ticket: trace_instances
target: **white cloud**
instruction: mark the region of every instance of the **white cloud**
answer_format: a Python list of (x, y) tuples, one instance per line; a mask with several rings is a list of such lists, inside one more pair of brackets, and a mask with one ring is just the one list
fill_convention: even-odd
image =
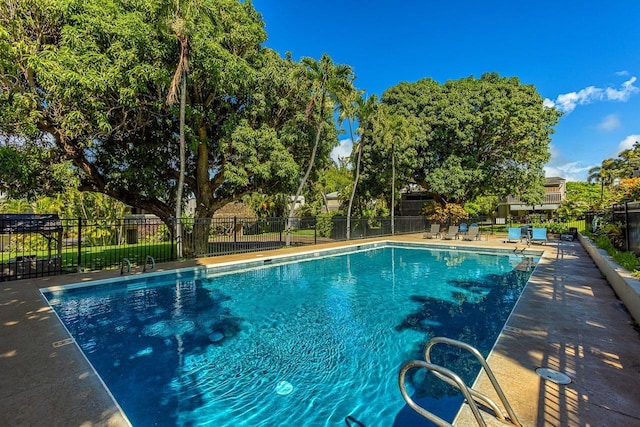
[(575, 109), (577, 105), (584, 105), (599, 101), (611, 101), (609, 100), (624, 102), (628, 100), (631, 95), (640, 92), (640, 88), (633, 86), (637, 79), (636, 77), (632, 77), (623, 83), (620, 89), (609, 87), (604, 89), (593, 86), (589, 86), (576, 92), (572, 92), (558, 95), (555, 101), (545, 100), (545, 104), (554, 106), (565, 113), (569, 113)]
[(581, 105), (588, 104), (596, 100), (602, 99), (602, 94), (603, 90), (592, 86), (590, 86), (577, 92), (573, 92), (559, 95), (556, 99), (555, 103), (561, 111), (568, 113), (574, 110), (577, 105)]
[(622, 70), (614, 73), (616, 74), (614, 75), (621, 76), (628, 76), (630, 73), (626, 70)]
[(339, 158), (344, 158), (350, 156), (352, 151), (352, 142), (350, 138), (339, 141), (339, 145), (335, 147), (332, 151), (330, 155), (333, 160), (337, 163)]
[(640, 142), (640, 134), (633, 134), (628, 136), (621, 141), (618, 146), (618, 152), (620, 152), (624, 150), (633, 148), (634, 143), (636, 142)]
[(588, 170), (594, 166), (582, 166), (580, 162), (569, 162), (567, 163), (544, 166), (545, 176), (550, 177), (560, 177), (565, 179), (568, 181), (585, 181), (586, 179)]
[(602, 122), (598, 124), (598, 129), (606, 131), (610, 131), (615, 129), (619, 127), (620, 125), (620, 121), (617, 115), (613, 114), (612, 114), (605, 117)]
[(624, 82), (621, 91), (613, 88), (606, 88), (606, 95), (608, 100), (615, 100), (624, 102), (628, 100), (631, 95), (640, 91), (640, 89), (632, 85), (637, 81), (637, 77), (631, 77), (628, 81)]
[(549, 163), (544, 168), (546, 178), (547, 177), (560, 177), (570, 181), (586, 181), (588, 170), (594, 165), (584, 166), (578, 161), (567, 161), (558, 149), (554, 144), (550, 144), (549, 148), (551, 156)]

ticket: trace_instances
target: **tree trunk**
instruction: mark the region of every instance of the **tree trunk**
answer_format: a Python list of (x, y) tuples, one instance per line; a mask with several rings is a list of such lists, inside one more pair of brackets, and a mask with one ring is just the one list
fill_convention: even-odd
[(211, 227), (212, 217), (200, 217), (198, 218), (194, 218), (193, 236), (194, 252), (195, 256), (203, 256), (209, 254), (209, 249), (208, 245), (209, 235)]
[[(355, 196), (357, 184), (358, 184), (359, 178), (361, 159), (363, 146), (362, 145), (362, 135), (358, 144), (358, 154), (356, 166), (356, 174), (348, 205), (346, 225), (346, 240), (350, 240), (351, 230), (351, 216), (353, 201)], [(349, 126), (352, 140), (353, 142), (353, 135), (351, 122), (349, 120)]]
[[(186, 242), (190, 244), (189, 250), (196, 256), (202, 255), (209, 252), (208, 247), (209, 232), (211, 225), (211, 218), (216, 210), (224, 202), (214, 203), (208, 167), (208, 163), (209, 149), (207, 144), (201, 142), (197, 147), (196, 170), (196, 189), (195, 193), (196, 203), (196, 208), (192, 238)], [(199, 134), (200, 141), (207, 141), (206, 129), (200, 127)]]
[(324, 188), (322, 191), (322, 197), (324, 206), (327, 213), (329, 213), (329, 209), (328, 200), (325, 193)]
[(185, 159), (185, 122), (186, 100), (186, 75), (183, 71), (182, 75), (182, 79), (180, 101), (180, 119), (179, 117), (180, 135), (179, 139), (180, 147), (180, 151), (179, 155), (180, 159), (180, 169), (177, 187), (176, 198), (176, 231), (175, 233), (177, 245), (177, 258), (183, 258), (183, 234), (181, 217), (182, 215), (182, 200), (184, 183), (185, 165), (186, 160)]
[(320, 138), (322, 126), (322, 121), (320, 121), (317, 127), (315, 140), (311, 156), (307, 170), (304, 176), (299, 185), (295, 196), (292, 202), (286, 222), (286, 246), (291, 246), (291, 221), (293, 218), (297, 201), (308, 178), (313, 167), (318, 146)]
[(391, 234), (394, 235), (395, 233), (395, 161), (394, 144), (392, 144), (392, 178), (391, 201)]

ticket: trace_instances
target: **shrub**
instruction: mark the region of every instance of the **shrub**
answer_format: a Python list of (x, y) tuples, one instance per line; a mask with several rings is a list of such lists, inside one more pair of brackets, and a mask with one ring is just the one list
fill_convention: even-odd
[(622, 248), (624, 244), (624, 240), (623, 235), (624, 227), (621, 222), (609, 222), (611, 223), (606, 223), (601, 226), (595, 234), (599, 236), (605, 235), (613, 246), (618, 249)]
[(430, 204), (423, 207), (422, 213), (427, 216), (427, 219), (433, 223), (448, 224), (457, 224), (469, 218), (469, 214), (461, 205), (453, 203), (446, 203), (445, 206)]
[(637, 270), (640, 268), (640, 261), (633, 252), (627, 252), (619, 251), (614, 245), (607, 234), (601, 233), (594, 236), (595, 240), (594, 241), (597, 247), (606, 251), (614, 260), (618, 264), (630, 272), (636, 277), (640, 277), (640, 271)]
[(334, 225), (333, 221), (333, 217), (341, 214), (341, 212), (328, 212), (330, 213), (325, 213), (317, 215), (316, 230), (320, 237), (331, 237), (333, 230)]

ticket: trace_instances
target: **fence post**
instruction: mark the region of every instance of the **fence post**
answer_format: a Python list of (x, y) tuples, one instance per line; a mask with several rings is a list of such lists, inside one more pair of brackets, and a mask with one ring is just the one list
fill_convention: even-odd
[(169, 221), (171, 225), (169, 228), (171, 239), (171, 244), (170, 259), (174, 261), (176, 253), (175, 242), (175, 227), (177, 227), (177, 221), (174, 221), (171, 217)]
[(234, 216), (233, 221), (233, 227), (234, 239), (234, 243), (237, 243), (237, 218), (238, 217)]
[(629, 252), (629, 240), (630, 236), (629, 231), (629, 221), (628, 206), (628, 202), (624, 202), (624, 210), (625, 230), (625, 251)]
[(76, 268), (79, 273), (81, 271), (81, 267), (82, 245), (82, 219), (80, 216), (78, 219), (78, 245), (77, 260), (77, 264)]
[(278, 218), (279, 239), (279, 242), (282, 243), (282, 233), (284, 225), (283, 224), (283, 218)]
[(314, 217), (314, 245), (317, 244), (317, 217), (318, 216)]

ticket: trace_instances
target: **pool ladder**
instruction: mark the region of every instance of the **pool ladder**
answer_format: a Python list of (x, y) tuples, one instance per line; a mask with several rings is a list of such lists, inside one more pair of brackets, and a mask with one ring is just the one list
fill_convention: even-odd
[(155, 268), (155, 260), (152, 256), (148, 255), (145, 260), (145, 263), (143, 267), (143, 272), (146, 272), (147, 269), (147, 265), (150, 264), (149, 270)]
[[(120, 274), (123, 275), (125, 271), (125, 267), (127, 273), (131, 273), (131, 263), (129, 259), (127, 258), (122, 258), (121, 263), (121, 267)], [(145, 260), (145, 262), (143, 268), (143, 272), (146, 272), (147, 268), (148, 264), (149, 265), (149, 269), (151, 269), (155, 268), (155, 260), (152, 256), (148, 255)]]
[[(436, 377), (461, 391), (473, 414), (479, 426), (486, 427), (486, 424), (480, 413), (476, 400), (479, 401), (494, 412), (497, 419), (503, 422), (516, 426), (521, 426), (513, 410), (486, 361), (477, 349), (463, 342), (443, 337), (434, 337), (427, 344), (425, 348), (425, 361), (417, 360), (406, 362), (402, 367), (399, 374), (399, 386), (403, 398), (412, 409), (438, 426), (453, 426), (451, 424), (434, 414), (426, 410), (419, 405), (408, 395), (405, 385), (405, 378), (408, 371), (415, 368), (423, 368), (433, 372)], [(472, 388), (467, 386), (459, 376), (447, 368), (431, 363), (430, 355), (431, 349), (435, 344), (446, 344), (466, 350), (476, 357), (484, 370), (508, 415), (504, 415), (497, 405), (487, 396)]]
[(123, 258), (121, 261), (121, 267), (120, 274), (123, 275), (126, 266), (127, 273), (130, 273), (131, 271), (131, 263), (129, 259), (127, 258)]

